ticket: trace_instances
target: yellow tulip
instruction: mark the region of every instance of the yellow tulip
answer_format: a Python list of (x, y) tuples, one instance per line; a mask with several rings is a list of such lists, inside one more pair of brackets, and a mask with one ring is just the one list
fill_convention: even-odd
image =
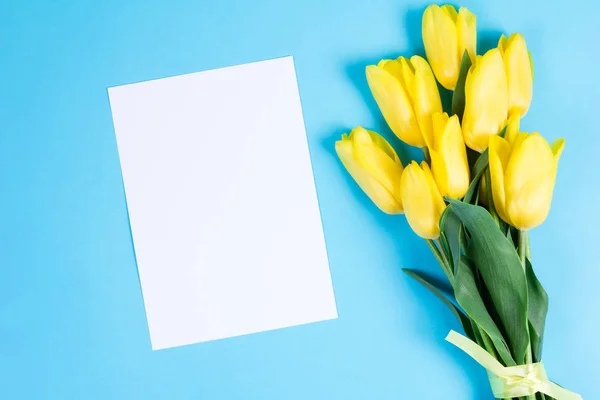
[(508, 91), (509, 115), (515, 114), (522, 117), (527, 113), (532, 99), (533, 81), (533, 68), (531, 60), (524, 37), (520, 34), (514, 34), (507, 38), (503, 34), (499, 41), (498, 47), (502, 54), (504, 60), (508, 85)]
[(545, 139), (537, 133), (530, 134), (519, 132), (518, 119), (514, 117), (510, 120), (505, 138), (494, 136), (490, 139), (489, 154), (489, 163), (494, 204), (498, 214), (503, 220), (521, 230), (528, 230), (541, 224), (547, 216), (550, 208), (558, 164), (564, 145), (564, 139), (559, 139), (549, 145)]
[(426, 239), (437, 239), (440, 234), (439, 221), (442, 213), (446, 206), (444, 201), (437, 187), (430, 169), (425, 160), (420, 165), (413, 160), (412, 163), (405, 168), (400, 185), (400, 194), (408, 222), (415, 233)]
[(504, 62), (499, 49), (492, 49), (482, 56), (478, 56), (475, 63), (468, 72), (465, 84), (465, 108), (462, 123), (464, 139), (467, 146), (479, 152), (483, 152), (488, 146), (490, 136), (496, 135), (503, 127), (507, 118), (508, 110), (508, 86)]
[(399, 214), (404, 212), (400, 198), (400, 181), (403, 169), (400, 159), (393, 148), (385, 139), (375, 132), (367, 130), (359, 126), (351, 131), (350, 135), (342, 134), (342, 139), (336, 142), (335, 147), (338, 156), (349, 173), (368, 196), (383, 212), (390, 214)]
[[(520, 119), (513, 116), (507, 121), (505, 134), (504, 137), (512, 143), (513, 138), (519, 133)], [(479, 203), (488, 206), (489, 205), (488, 198), (488, 185), (485, 173), (483, 174), (479, 182)]]
[(465, 144), (459, 120), (457, 115), (449, 117), (447, 113), (440, 113), (438, 112), (433, 114), (433, 135), (430, 137), (426, 137), (426, 141), (431, 159), (431, 169), (435, 180), (442, 196), (448, 196), (454, 198), (462, 198), (468, 189), (470, 181), (470, 175)]
[(465, 7), (461, 7), (457, 13), (455, 8), (451, 5), (438, 6), (434, 4), (429, 6), (423, 14), (422, 33), (426, 54), (438, 81), (448, 90), (454, 90), (458, 79), (461, 62), (466, 49), (473, 63), (475, 61), (477, 36), (476, 29), (476, 16)]
[(431, 130), (431, 116), (433, 112), (442, 111), (442, 107), (439, 93), (436, 82), (430, 67), (426, 60), (418, 56), (414, 56), (409, 59), (401, 57), (396, 60), (381, 60), (378, 65), (371, 65), (366, 67), (366, 75), (369, 86), (378, 105), (386, 121), (392, 130), (401, 140), (410, 145), (424, 148), (423, 132)]

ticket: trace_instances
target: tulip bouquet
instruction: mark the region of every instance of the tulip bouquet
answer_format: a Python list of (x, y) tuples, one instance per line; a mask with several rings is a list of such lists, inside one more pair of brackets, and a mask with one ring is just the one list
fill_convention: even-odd
[[(422, 30), (427, 60), (419, 56), (382, 61), (366, 68), (366, 77), (373, 95), (389, 127), (403, 142), (423, 149), (424, 159), (420, 164), (414, 161), (404, 167), (394, 148), (380, 135), (359, 126), (336, 143), (336, 151), (344, 166), (363, 190), (382, 211), (389, 214), (404, 214), (415, 233), (426, 240), (447, 278), (453, 291), (447, 293), (417, 271), (404, 271), (428, 288), (448, 306), (462, 325), (464, 335), (451, 331), (446, 339), (466, 352), (487, 370), (494, 397), (504, 399), (581, 399), (578, 395), (548, 380), (542, 360), (542, 346), (548, 303), (548, 295), (534, 273), (527, 231), (542, 224), (549, 212), (558, 164), (565, 142), (561, 139), (550, 144), (538, 133), (529, 134), (520, 131), (520, 120), (527, 112), (532, 99), (533, 65), (524, 37), (520, 34), (500, 37), (497, 47), (477, 56), (476, 47), (476, 16), (464, 7), (430, 5), (424, 12)], [(438, 84), (453, 92), (451, 110), (443, 111)]]

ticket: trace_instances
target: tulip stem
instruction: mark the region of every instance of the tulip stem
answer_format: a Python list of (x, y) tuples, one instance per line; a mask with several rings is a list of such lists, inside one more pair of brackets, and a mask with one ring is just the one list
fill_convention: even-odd
[(489, 212), (497, 225), (500, 226), (500, 220), (497, 213), (494, 202), (492, 190), (490, 169), (488, 166), (485, 170), (485, 177), (487, 193), (486, 192), (487, 197)]
[[(518, 251), (522, 266), (526, 274), (527, 263), (528, 243), (528, 232), (525, 230), (519, 230), (519, 244)], [(532, 353), (531, 344), (529, 344), (526, 351), (525, 356), (525, 363), (530, 365), (533, 361)], [(536, 395), (530, 395), (523, 398), (529, 400), (536, 400)], [(528, 334), (530, 329), (527, 326)]]
[(526, 230), (519, 230), (519, 245), (518, 249), (519, 255), (523, 269), (526, 270), (527, 249), (528, 235)]
[(445, 264), (452, 273), (451, 272), (452, 277), (454, 274), (452, 270), (453, 269), (451, 264), (450, 263), (443, 246), (442, 245), (440, 240), (438, 239), (435, 241), (437, 246), (440, 250), (440, 253), (443, 260)]
[(435, 257), (438, 262), (442, 268), (444, 272), (452, 286), (454, 285), (453, 278), (453, 273), (447, 258), (444, 252), (442, 247), (438, 248), (436, 241), (429, 239), (425, 239)]

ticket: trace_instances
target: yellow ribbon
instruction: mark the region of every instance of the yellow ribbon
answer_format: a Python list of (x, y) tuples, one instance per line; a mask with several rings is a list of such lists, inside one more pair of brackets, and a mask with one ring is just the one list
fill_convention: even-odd
[(527, 396), (540, 392), (559, 400), (582, 400), (581, 396), (573, 392), (569, 391), (550, 381), (547, 376), (544, 366), (542, 362), (509, 367), (505, 367), (485, 350), (473, 341), (462, 335), (452, 330), (445, 339), (462, 350), (471, 357), (488, 371), (491, 386), (493, 393), (496, 398), (509, 398)]

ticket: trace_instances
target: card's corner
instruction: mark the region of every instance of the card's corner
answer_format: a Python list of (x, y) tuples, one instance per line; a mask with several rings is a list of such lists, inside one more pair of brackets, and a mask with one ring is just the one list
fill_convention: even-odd
[(109, 96), (113, 95), (115, 92), (121, 86), (111, 86), (106, 88), (106, 91)]

